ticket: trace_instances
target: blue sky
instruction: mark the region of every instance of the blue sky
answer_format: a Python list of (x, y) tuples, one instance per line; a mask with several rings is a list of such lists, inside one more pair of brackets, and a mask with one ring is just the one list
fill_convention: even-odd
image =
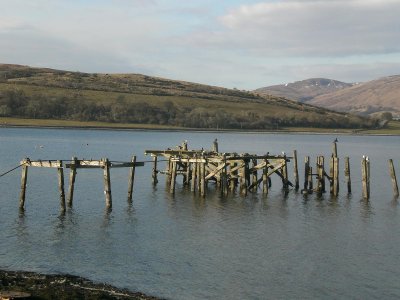
[(99, 0), (35, 0), (0, 0), (0, 63), (11, 63), (87, 72), (120, 73), (137, 73), (220, 86), (250, 90), (265, 86), (316, 77), (324, 77), (350, 82), (359, 82), (400, 73), (400, 0), (276, 0), (272, 1), (250, 0)]

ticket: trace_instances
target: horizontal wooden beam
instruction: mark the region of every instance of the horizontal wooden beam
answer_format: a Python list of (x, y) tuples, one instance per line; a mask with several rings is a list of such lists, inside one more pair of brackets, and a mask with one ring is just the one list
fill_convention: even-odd
[(30, 167), (35, 167), (54, 168), (61, 168), (63, 164), (58, 161), (40, 161), (42, 160), (36, 161), (25, 160), (20, 163), (22, 165), (24, 165)]

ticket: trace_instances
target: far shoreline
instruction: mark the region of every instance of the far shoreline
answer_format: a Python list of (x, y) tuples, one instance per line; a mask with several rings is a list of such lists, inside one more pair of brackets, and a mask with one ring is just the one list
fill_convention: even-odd
[(13, 128), (46, 129), (63, 129), (86, 130), (124, 131), (148, 131), (171, 132), (193, 132), (216, 133), (249, 134), (293, 134), (316, 135), (346, 135), (369, 136), (400, 136), (400, 130), (394, 129), (350, 129), (312, 128), (295, 127), (291, 128), (286, 127), (276, 130), (260, 129), (256, 130), (224, 129), (194, 128), (180, 127), (146, 124), (131, 124), (113, 123), (91, 122), (83, 122), (60, 120), (48, 120), (26, 119), (0, 118), (0, 128)]

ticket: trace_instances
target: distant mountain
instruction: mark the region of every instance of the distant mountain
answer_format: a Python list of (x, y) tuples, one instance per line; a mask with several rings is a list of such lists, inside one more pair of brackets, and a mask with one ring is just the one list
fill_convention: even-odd
[(390, 76), (367, 82), (354, 85), (348, 88), (340, 90), (334, 93), (321, 94), (307, 103), (339, 111), (347, 111), (359, 114), (372, 115), (379, 114), (383, 112), (390, 112), (395, 116), (400, 116), (400, 75)]
[(353, 84), (347, 83), (342, 82), (334, 80), (322, 78), (313, 78), (305, 80), (299, 81), (292, 83), (283, 84), (260, 88), (254, 91), (260, 94), (264, 95), (268, 94), (302, 102), (307, 102), (311, 100), (317, 96), (335, 92), (353, 86)]
[(390, 76), (363, 83), (346, 83), (329, 79), (309, 79), (292, 83), (267, 87), (255, 90), (262, 95), (269, 94), (303, 102), (309, 104), (334, 110), (342, 112), (348, 112), (363, 115), (378, 115), (384, 112), (390, 112), (396, 117), (400, 116), (400, 75)]

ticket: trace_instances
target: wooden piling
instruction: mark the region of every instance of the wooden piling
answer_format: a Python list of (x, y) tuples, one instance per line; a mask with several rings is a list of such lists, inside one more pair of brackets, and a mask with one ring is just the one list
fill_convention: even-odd
[(196, 162), (195, 161), (192, 165), (191, 176), (191, 191), (194, 192), (195, 192), (196, 188), (197, 170), (198, 168), (198, 163)]
[(59, 165), (58, 169), (57, 167), (58, 177), (58, 185), (60, 196), (60, 206), (62, 211), (65, 211), (66, 207), (65, 204), (65, 198), (64, 183), (64, 179), (63, 164), (61, 160), (56, 161)]
[(177, 171), (177, 163), (176, 161), (172, 161), (171, 179), (170, 188), (170, 193), (174, 194), (175, 192), (176, 181)]
[(298, 165), (297, 154), (297, 150), (295, 150), (293, 151), (294, 165), (294, 172), (295, 186), (295, 190), (298, 191), (299, 189), (299, 180)]
[(334, 170), (333, 179), (333, 194), (334, 196), (338, 196), (339, 190), (339, 158), (337, 157), (333, 157), (333, 166)]
[(352, 193), (351, 182), (351, 176), (350, 161), (349, 157), (345, 157), (345, 168), (344, 172), (346, 180), (347, 186), (348, 195)]
[(393, 161), (392, 159), (389, 159), (389, 170), (392, 182), (393, 191), (394, 195), (394, 197), (398, 197), (399, 196), (399, 192), (396, 175), (394, 166)]
[(136, 166), (135, 167), (136, 161), (136, 156), (132, 156), (131, 163), (132, 161), (132, 167), (131, 165), (129, 173), (128, 190), (128, 202), (130, 203), (132, 202), (133, 192), (134, 180), (135, 176), (135, 172)]
[(158, 159), (157, 155), (154, 155), (153, 158), (153, 165), (152, 174), (153, 184), (156, 185), (158, 183), (157, 174), (158, 173), (157, 166)]
[(230, 184), (229, 182), (231, 192), (235, 191), (235, 189), (237, 182), (237, 177), (238, 173), (236, 167), (237, 167), (237, 163), (231, 163), (230, 166)]
[(263, 169), (263, 194), (267, 195), (269, 191), (268, 173), (268, 162), (265, 158), (264, 163), (265, 161), (265, 167)]
[(257, 169), (255, 168), (257, 165), (257, 159), (252, 159), (252, 177), (251, 177), (252, 179), (251, 184), (253, 187), (253, 191), (257, 191), (257, 184), (258, 178)]
[(368, 160), (364, 155), (363, 158), (361, 162), (362, 170), (362, 190), (363, 198), (365, 199), (369, 199), (370, 195), (370, 191), (369, 184), (370, 183), (369, 178), (369, 171)]
[(309, 181), (310, 158), (311, 157), (307, 156), (305, 157), (304, 172), (304, 187), (303, 191), (308, 191), (309, 189), (309, 185), (308, 187)]
[(25, 202), (26, 188), (28, 172), (28, 166), (25, 164), (23, 164), (27, 161), (26, 159), (22, 162), (23, 166), (22, 164), (21, 184), (20, 199), (19, 203), (19, 207), (22, 211), (24, 208)]
[(103, 167), (104, 187), (104, 191), (106, 203), (106, 207), (107, 209), (111, 209), (112, 207), (112, 199), (111, 190), (110, 171), (110, 163), (108, 159), (109, 158), (104, 158), (103, 161)]
[[(206, 178), (206, 172), (205, 167), (206, 163), (204, 162), (203, 161), (200, 165), (200, 177), (201, 175), (200, 182), (200, 193), (202, 197), (205, 197), (206, 193), (206, 181), (205, 176)], [(202, 156), (202, 160), (204, 159)]]
[(218, 153), (218, 149), (219, 151), (218, 146), (218, 141), (216, 138), (213, 143), (213, 147), (212, 151)]
[(247, 194), (247, 188), (246, 179), (247, 175), (246, 172), (247, 168), (247, 164), (245, 160), (243, 160), (242, 168), (241, 166), (239, 173), (240, 171), (239, 177), (240, 175), (240, 191), (241, 195), (246, 196)]
[(69, 183), (68, 196), (67, 203), (68, 207), (72, 207), (73, 203), (73, 199), (75, 180), (76, 180), (77, 168), (77, 159), (76, 157), (72, 157), (72, 159), (70, 169)]
[(332, 147), (332, 156), (334, 157), (338, 157), (337, 150), (337, 142), (335, 142), (337, 141), (333, 142)]
[(287, 158), (286, 153), (283, 158), (284, 162), (284, 164), (282, 168), (282, 172), (283, 178), (282, 177), (283, 188), (287, 193), (289, 189), (288, 168), (287, 167)]
[(333, 194), (334, 192), (334, 154), (332, 154), (329, 161), (329, 176), (330, 190), (330, 194)]
[(317, 178), (317, 183), (316, 192), (319, 194), (321, 194), (325, 192), (325, 185), (324, 158), (323, 156), (318, 156), (317, 159), (316, 168), (318, 179)]
[(307, 182), (308, 188), (308, 192), (311, 193), (313, 192), (313, 177), (312, 179), (313, 173), (313, 168), (310, 166), (309, 165), (307, 178), (308, 184)]

